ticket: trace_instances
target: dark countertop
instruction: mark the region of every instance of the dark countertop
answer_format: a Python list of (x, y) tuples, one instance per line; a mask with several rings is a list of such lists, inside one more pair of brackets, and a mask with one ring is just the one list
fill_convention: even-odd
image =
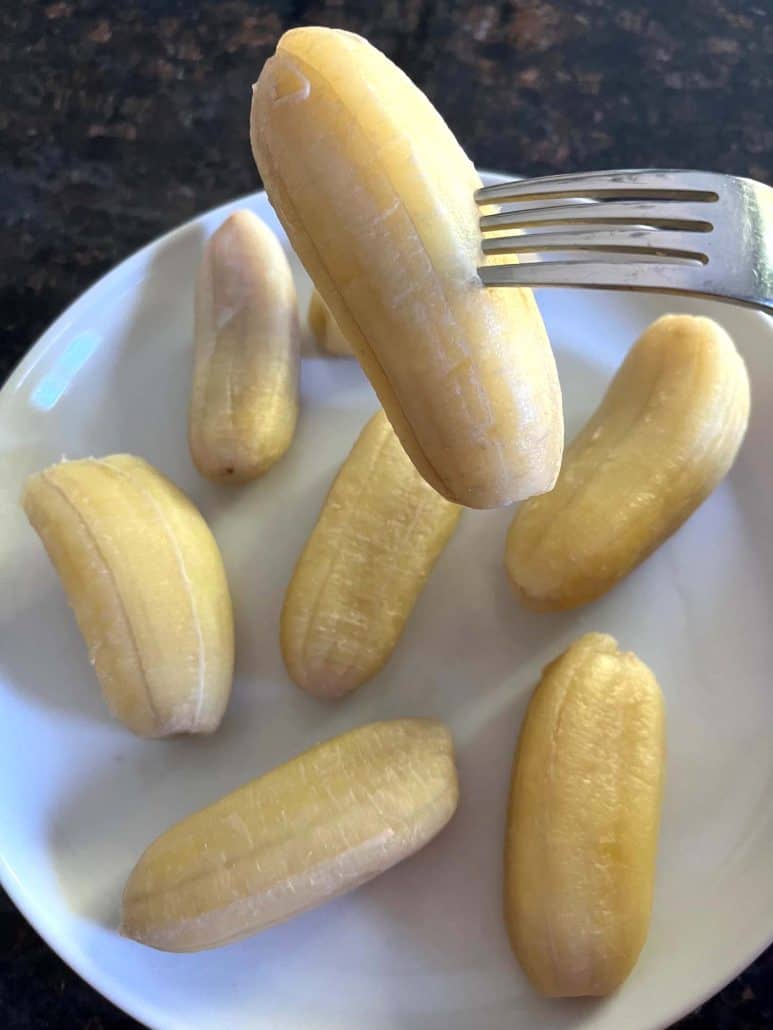
[[(773, 133), (769, 118), (773, 61), (772, 0), (514, 0), (488, 3), (469, 0), (330, 0), (264, 3), (259, 0), (123, 0), (119, 5), (102, 0), (11, 0), (0, 6), (0, 131), (0, 210), (5, 242), (0, 260), (1, 381), (49, 322), (82, 290), (138, 246), (203, 209), (259, 187), (246, 136), (250, 85), (282, 30), (298, 23), (335, 25), (362, 32), (397, 61), (429, 95), (479, 165), (530, 174), (624, 166), (690, 166), (727, 171), (773, 182)], [(48, 949), (0, 891), (0, 1023), (7, 1028), (94, 1030), (137, 1026), (84, 984)], [(683, 1030), (746, 1030), (773, 1025), (773, 948), (724, 991), (681, 1024)]]

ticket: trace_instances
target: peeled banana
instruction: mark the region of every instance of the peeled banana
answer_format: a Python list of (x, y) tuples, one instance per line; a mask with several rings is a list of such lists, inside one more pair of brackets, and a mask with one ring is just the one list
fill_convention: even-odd
[(519, 596), (531, 607), (542, 609), (570, 608), (597, 599), (642, 561), (687, 519), (731, 468), (747, 427), (750, 401), (747, 370), (730, 337), (718, 324), (705, 317), (670, 315), (657, 319), (634, 345), (611, 384), (600, 407), (566, 451), (560, 476), (552, 493), (522, 503), (510, 527), (506, 549), (506, 567)]
[(112, 713), (134, 732), (148, 738), (180, 733), (207, 733), (218, 727), (230, 695), (234, 655), (234, 634), (231, 601), (219, 549), (197, 508), (180, 490), (143, 460), (125, 453), (98, 459), (64, 461), (29, 478), (24, 491), (23, 507), (58, 571)]
[(299, 350), (300, 332), (295, 289), (289, 263), (275, 234), (250, 210), (238, 210), (228, 217), (205, 245), (196, 287), (194, 372), (189, 412), (189, 445), (194, 463), (201, 474), (215, 481), (243, 482), (264, 474), (285, 452), (293, 439), (298, 413)]
[(432, 568), (456, 526), (461, 509), (438, 494), (418, 475), (382, 410), (367, 423), (333, 483), (316, 526), (298, 562), (286, 595), (281, 618), (281, 649), (290, 675), (299, 686), (318, 697), (335, 698), (355, 689), (378, 672), (390, 656)]
[(216, 947), (257, 932), (355, 888), (419, 850), (443, 828), (457, 808), (458, 790), (451, 735), (443, 725), (431, 720), (403, 719), (364, 726), (322, 743), (177, 824), (151, 844), (132, 871), (124, 892), (121, 933), (160, 950), (186, 952)]
[(662, 695), (651, 671), (633, 654), (620, 652), (613, 637), (593, 632), (581, 638), (547, 668), (531, 700), (522, 727), (512, 778), (505, 851), (505, 915), (512, 946), (529, 979), (540, 992), (549, 996), (605, 995), (619, 986), (632, 970), (647, 936), (651, 908), (664, 764), (664, 716)]
[(308, 312), (308, 323), (318, 345), (323, 351), (332, 356), (341, 357), (351, 357), (353, 353), (351, 347), (341, 331), (323, 300), (315, 288), (312, 292)]
[(482, 184), (476, 171), (426, 97), (384, 55), (351, 32), (311, 27), (285, 32), (254, 87), (251, 126), (253, 152), (267, 192), (294, 247), (371, 382), (408, 455), (427, 482), (450, 500), (475, 508), (497, 507), (551, 489), (558, 473), (563, 443), (561, 396), (553, 357), (533, 295), (527, 290), (485, 289), (476, 269), (483, 264), (474, 191)]

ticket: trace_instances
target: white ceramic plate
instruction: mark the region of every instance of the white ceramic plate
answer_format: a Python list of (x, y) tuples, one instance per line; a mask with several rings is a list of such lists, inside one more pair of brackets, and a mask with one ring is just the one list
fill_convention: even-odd
[[(301, 420), (291, 452), (261, 481), (243, 488), (214, 488), (196, 475), (186, 447), (186, 407), (190, 373), (194, 272), (204, 239), (238, 206), (249, 206), (282, 234), (264, 194), (257, 194), (204, 215), (142, 250), (90, 289), (45, 334), (0, 393), (0, 863), (3, 884), (30, 921), (74, 969), (125, 1010), (152, 1027), (281, 1030), (495, 1030), (574, 1026), (634, 1030), (665, 1025), (723, 985), (773, 938), (773, 746), (773, 636), (772, 451), (773, 329), (761, 315), (725, 307), (623, 294), (543, 291), (539, 299), (558, 358), (570, 436), (593, 409), (629, 345), (651, 320), (668, 309), (710, 312), (735, 336), (753, 375), (754, 413), (746, 442), (730, 476), (672, 540), (601, 602), (567, 615), (530, 614), (516, 605), (501, 562), (509, 511), (468, 512), (427, 586), (389, 666), (371, 683), (339, 705), (315, 701), (290, 684), (278, 648), (278, 615), (290, 572), (336, 469), (377, 402), (355, 362), (310, 357), (303, 362)], [(600, 1002), (547, 1002), (534, 995), (509, 950), (500, 911), (503, 822), (511, 759), (524, 707), (542, 666), (580, 633), (607, 630), (653, 666), (668, 700), (669, 764), (653, 920), (648, 942), (632, 977), (614, 997)], [(407, 715), (436, 716), (450, 724), (457, 740), (462, 793), (458, 814), (426, 850), (354, 893), (245, 942), (194, 956), (164, 955), (120, 938), (115, 931), (123, 882), (142, 849), (171, 823), (318, 741), (368, 721)], [(24, 477), (54, 460), (121, 450), (142, 454), (191, 494), (210, 522), (224, 553), (237, 614), (237, 680), (224, 725), (212, 738), (151, 742), (136, 739), (110, 719), (55, 574), (17, 504)], [(298, 269), (304, 305), (309, 285)]]

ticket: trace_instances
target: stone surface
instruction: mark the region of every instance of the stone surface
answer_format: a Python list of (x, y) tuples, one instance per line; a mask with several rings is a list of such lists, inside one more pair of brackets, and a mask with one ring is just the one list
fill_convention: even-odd
[[(296, 24), (327, 24), (362, 32), (394, 58), (429, 95), (479, 165), (529, 174), (624, 166), (693, 166), (773, 180), (773, 135), (769, 115), (773, 37), (772, 0), (515, 0), (486, 3), (473, 0), (274, 0), (121, 0), (8, 0), (0, 5), (0, 219), (4, 243), (0, 257), (1, 381), (50, 321), (80, 292), (134, 249), (198, 212), (259, 186), (246, 137), (251, 84), (282, 30)], [(9, 1028), (100, 1030), (137, 1026), (84, 984), (51, 952), (0, 892), (0, 1024)], [(681, 1024), (683, 1030), (749, 1030), (773, 1025), (773, 951), (768, 952), (730, 986)]]

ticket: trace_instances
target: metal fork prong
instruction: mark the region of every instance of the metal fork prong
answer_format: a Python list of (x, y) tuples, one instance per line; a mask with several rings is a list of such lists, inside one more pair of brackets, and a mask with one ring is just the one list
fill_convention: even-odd
[(707, 256), (699, 249), (689, 245), (694, 240), (701, 240), (701, 235), (668, 232), (656, 229), (639, 228), (635, 229), (614, 229), (606, 231), (593, 231), (571, 230), (555, 232), (533, 232), (512, 236), (483, 238), (482, 249), (485, 254), (496, 254), (559, 251), (600, 251), (670, 256), (694, 259), (706, 264)]
[(533, 179), (503, 183), (479, 189), (474, 196), (479, 205), (526, 201), (569, 198), (631, 197), (706, 202), (713, 202), (719, 199), (718, 187), (721, 177), (712, 173), (664, 170), (639, 170), (634, 169), (597, 173), (582, 173)]
[(615, 261), (611, 262), (574, 260), (485, 266), (477, 269), (484, 286), (506, 286), (538, 288), (548, 286), (596, 289), (616, 289), (682, 293), (707, 295), (708, 291), (701, 288), (703, 277), (702, 266), (651, 261), (631, 262)]
[(729, 177), (720, 173), (702, 170), (655, 168), (623, 168), (597, 171), (573, 172), (526, 178), (522, 177), (514, 180), (480, 188), (478, 193), (487, 193), (499, 187), (522, 186), (570, 182), (584, 183), (595, 180), (636, 182), (648, 184), (657, 183), (663, 184), (668, 188), (682, 189), (686, 188), (716, 191)]
[[(485, 214), (480, 218), (482, 251), (491, 256), (478, 271), (482, 282), (490, 286), (542, 287), (547, 286), (649, 291), (713, 298), (773, 313), (773, 189), (757, 181), (717, 173), (626, 170), (552, 177), (523, 183), (508, 183), (478, 191), (476, 198), (482, 204), (514, 200), (513, 209)], [(518, 254), (529, 254), (522, 264), (514, 263)], [(574, 202), (561, 202), (561, 197), (572, 197)]]
[(676, 209), (669, 209), (669, 203), (645, 202), (622, 200), (617, 202), (557, 205), (551, 207), (523, 208), (516, 210), (480, 215), (480, 231), (526, 228), (539, 225), (578, 224), (601, 224), (648, 225), (706, 233), (712, 229), (712, 223), (705, 218), (711, 209), (699, 204), (682, 204)]

